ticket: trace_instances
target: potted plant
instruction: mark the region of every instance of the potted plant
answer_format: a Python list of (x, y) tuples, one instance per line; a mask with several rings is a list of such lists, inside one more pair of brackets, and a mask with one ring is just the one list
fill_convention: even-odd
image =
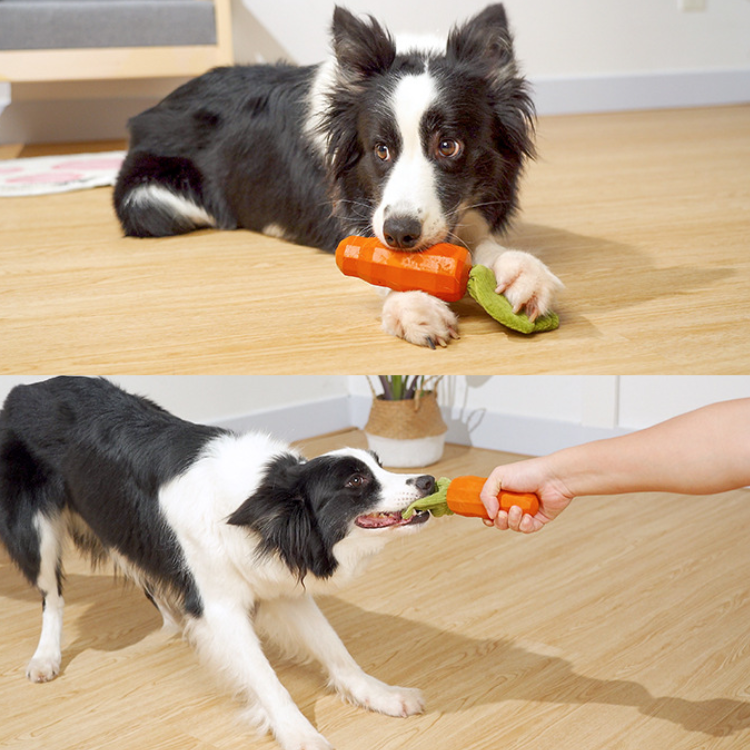
[(377, 376), (382, 392), (378, 393), (368, 377), (368, 382), (373, 393), (373, 401), (365, 431), (370, 449), (377, 453), (384, 465), (397, 468), (428, 466), (442, 458), (447, 428), (437, 402), (437, 387), (440, 377), (398, 375), (394, 376)]

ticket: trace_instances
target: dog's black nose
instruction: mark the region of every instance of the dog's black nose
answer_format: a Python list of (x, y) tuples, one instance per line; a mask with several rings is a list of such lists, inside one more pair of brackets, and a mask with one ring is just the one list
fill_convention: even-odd
[(396, 215), (386, 219), (383, 226), (384, 236), (389, 246), (393, 248), (404, 249), (410, 249), (417, 245), (421, 237), (422, 231), (422, 226), (420, 221), (416, 218), (402, 215)]
[(425, 496), (432, 494), (436, 488), (436, 482), (434, 477), (430, 475), (423, 475), (416, 478), (415, 482), (416, 488), (423, 492)]

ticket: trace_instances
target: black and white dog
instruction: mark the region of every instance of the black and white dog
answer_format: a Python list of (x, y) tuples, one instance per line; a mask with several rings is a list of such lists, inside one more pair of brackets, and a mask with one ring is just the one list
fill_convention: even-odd
[(310, 596), (348, 580), (392, 538), (421, 528), (430, 515), (421, 511), (407, 522), (400, 515), (410, 502), (433, 491), (434, 477), (387, 473), (370, 453), (355, 449), (340, 450), (306, 461), (286, 445), (261, 434), (240, 434), (180, 420), (144, 398), (128, 394), (104, 379), (58, 378), (12, 389), (0, 413), (0, 536), (25, 577), (42, 592), (44, 606), (40, 642), (26, 673), (33, 682), (55, 679), (60, 669), (63, 604), (61, 551), (67, 538), (97, 561), (109, 558), (140, 585), (162, 613), (166, 627), (180, 627), (201, 656), (249, 700), (257, 725), (273, 732), (284, 750), (318, 750), (331, 747), (296, 707), (264, 655), (258, 637), (259, 631), (302, 657), (317, 659), (326, 671), (331, 686), (350, 702), (390, 715), (406, 716), (420, 712), (424, 705), (418, 690), (389, 686), (366, 674), (355, 662)]
[[(453, 31), (446, 40), (394, 38), (372, 18), (363, 21), (342, 8), (335, 9), (332, 30), (334, 56), (321, 66), (242, 66), (217, 69), (191, 81), (130, 122), (131, 144), (114, 191), (115, 208), (126, 234), (141, 237), (173, 235), (203, 227), (244, 228), (332, 251), (348, 234), (374, 235), (392, 248), (415, 252), (445, 240), (467, 245), (474, 262), (494, 269), (499, 287), (518, 311), (524, 307), (531, 320), (548, 311), (560, 282), (537, 257), (502, 247), (500, 237), (517, 206), (518, 181), (526, 159), (533, 155), (533, 105), (518, 71), (504, 7), (497, 3)], [(457, 319), (446, 303), (419, 291), (388, 294), (383, 309), (384, 330), (419, 345), (447, 344), (457, 333)]]

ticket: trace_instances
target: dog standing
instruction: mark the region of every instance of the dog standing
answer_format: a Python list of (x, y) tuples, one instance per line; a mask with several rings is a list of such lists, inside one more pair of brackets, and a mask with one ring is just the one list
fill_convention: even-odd
[[(130, 122), (131, 144), (114, 189), (115, 208), (126, 234), (140, 237), (173, 235), (204, 227), (248, 229), (332, 251), (347, 234), (375, 235), (386, 245), (405, 252), (418, 252), (437, 242), (450, 241), (468, 246), (474, 263), (492, 267), (502, 291), (517, 310), (524, 308), (532, 320), (548, 311), (560, 282), (539, 259), (527, 253), (503, 248), (500, 237), (517, 206), (518, 181), (526, 160), (533, 155), (533, 105), (518, 71), (504, 7), (500, 4), (490, 6), (442, 40), (394, 38), (374, 19), (361, 20), (342, 8), (335, 8), (332, 30), (334, 56), (320, 66), (264, 65), (219, 68), (189, 82)], [(445, 345), (457, 335), (457, 318), (445, 302), (422, 292), (400, 292), (387, 295), (382, 314), (384, 330), (418, 345)]]
[(108, 559), (141, 586), (163, 616), (165, 627), (180, 628), (202, 657), (251, 703), (256, 725), (272, 731), (284, 750), (323, 750), (331, 747), (298, 710), (264, 655), (257, 633), (265, 634), (291, 652), (321, 662), (332, 688), (351, 702), (395, 717), (422, 712), (423, 702), (418, 690), (389, 686), (366, 674), (355, 662), (310, 596), (350, 580), (392, 537), (414, 532), (428, 521), (430, 513), (420, 512), (407, 521), (400, 514), (412, 501), (433, 492), (434, 477), (385, 472), (369, 451), (343, 449), (306, 461), (287, 445), (260, 434), (238, 435), (223, 429), (184, 422), (144, 398), (128, 394), (106, 380), (63, 377), (12, 389), (0, 413), (0, 536), (16, 565), (43, 596), (42, 633), (26, 673), (33, 682), (51, 681), (60, 671), (63, 606), (61, 554), (67, 538), (97, 562)]

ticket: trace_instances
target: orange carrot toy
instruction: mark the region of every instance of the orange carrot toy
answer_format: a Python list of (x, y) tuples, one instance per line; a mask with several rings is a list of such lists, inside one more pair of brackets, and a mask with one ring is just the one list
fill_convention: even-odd
[(446, 243), (437, 244), (421, 252), (394, 250), (384, 246), (377, 238), (349, 236), (340, 243), (336, 252), (336, 261), (340, 270), (346, 275), (360, 278), (372, 284), (389, 288), (399, 292), (422, 291), (448, 302), (459, 301), (467, 291), (495, 320), (516, 331), (527, 334), (556, 329), (559, 324), (558, 316), (552, 312), (531, 322), (525, 313), (516, 313), (506, 298), (495, 291), (497, 284), (493, 271), (489, 267), (478, 265), (472, 267), (469, 253), (466, 248)]
[(465, 294), (471, 266), (469, 253), (465, 248), (447, 243), (437, 244), (420, 253), (400, 251), (384, 247), (378, 239), (352, 236), (347, 238), (339, 244), (336, 254), (337, 265), (345, 275), (355, 276), (375, 285), (387, 287), (396, 291), (406, 291), (421, 290), (448, 302), (459, 301)]
[[(445, 478), (438, 479), (436, 492), (409, 505), (402, 513), (404, 518), (409, 518), (416, 510), (427, 510), (436, 516), (455, 514), (471, 517), (488, 518), (486, 510), (480, 498), (480, 493), (487, 479), (476, 476), (461, 476), (452, 480)], [(535, 515), (539, 508), (538, 497), (532, 493), (520, 493), (501, 490), (498, 496), (501, 510), (507, 511), (513, 506), (518, 506), (528, 515)]]

